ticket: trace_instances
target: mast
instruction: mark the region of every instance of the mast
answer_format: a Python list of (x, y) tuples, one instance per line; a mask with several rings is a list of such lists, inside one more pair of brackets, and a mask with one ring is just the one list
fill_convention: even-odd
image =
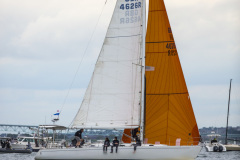
[(143, 3), (142, 7), (143, 5), (142, 20), (143, 18), (142, 25), (142, 89), (141, 93), (142, 91), (141, 106), (141, 116), (140, 133), (140, 139), (143, 144), (144, 138), (144, 129), (145, 131), (144, 127), (145, 121), (144, 123), (145, 117), (145, 113), (144, 115), (145, 107), (145, 90), (144, 92), (145, 84), (145, 44), (146, 28), (146, 0), (143, 0), (142, 3)]
[(229, 94), (228, 107), (227, 120), (226, 131), (225, 144), (227, 144), (227, 140), (228, 128), (228, 124), (229, 114), (230, 100), (231, 89), (231, 85), (232, 79), (230, 79), (230, 83)]

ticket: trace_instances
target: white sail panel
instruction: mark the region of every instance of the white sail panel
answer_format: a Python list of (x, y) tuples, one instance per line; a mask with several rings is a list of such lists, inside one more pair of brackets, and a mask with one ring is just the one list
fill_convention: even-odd
[(140, 122), (140, 112), (141, 90), (141, 55), (142, 33), (142, 0), (118, 0), (106, 35), (104, 43), (95, 67), (93, 75), (86, 92), (83, 101), (77, 114), (72, 124), (72, 127), (94, 128), (131, 128), (139, 126)]

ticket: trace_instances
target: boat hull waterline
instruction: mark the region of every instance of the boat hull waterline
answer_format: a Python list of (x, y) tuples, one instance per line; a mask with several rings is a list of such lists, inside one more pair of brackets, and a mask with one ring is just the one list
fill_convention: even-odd
[(40, 150), (37, 154), (35, 158), (35, 160), (42, 160), (59, 159), (57, 160), (66, 159), (72, 160), (89, 159), (138, 159), (145, 160), (149, 159), (162, 160), (174, 160), (190, 160), (195, 159), (201, 150), (201, 146), (164, 146), (159, 147), (155, 146), (142, 147), (138, 146), (135, 152), (133, 147), (120, 147), (119, 146), (117, 154), (114, 147), (114, 153), (110, 153), (110, 147), (109, 147), (107, 152), (103, 152), (103, 151), (102, 147), (86, 148), (80, 148), (60, 149)]
[(32, 150), (28, 149), (5, 149), (1, 148), (0, 151), (0, 153), (28, 153), (28, 154), (32, 153)]

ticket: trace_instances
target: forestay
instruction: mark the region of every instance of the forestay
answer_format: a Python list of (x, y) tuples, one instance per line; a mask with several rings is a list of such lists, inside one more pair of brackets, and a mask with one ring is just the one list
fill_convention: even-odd
[(73, 122), (72, 127), (94, 128), (131, 128), (139, 126), (140, 122), (140, 112), (141, 90), (141, 56), (142, 34), (142, 0), (117, 0), (112, 18), (98, 59), (90, 82), (79, 110)]

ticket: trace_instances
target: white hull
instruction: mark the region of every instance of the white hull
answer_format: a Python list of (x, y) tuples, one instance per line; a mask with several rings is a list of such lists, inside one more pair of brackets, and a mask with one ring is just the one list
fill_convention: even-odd
[(136, 159), (147, 160), (151, 159), (152, 160), (187, 160), (192, 160), (196, 158), (200, 151), (202, 147), (200, 146), (138, 146), (135, 152), (133, 147), (119, 147), (118, 149), (118, 153), (115, 153), (115, 147), (113, 153), (110, 153), (110, 147), (108, 147), (108, 151), (104, 153), (102, 147), (82, 148), (57, 149), (50, 149), (40, 150), (37, 154), (35, 158), (35, 160), (42, 160), (59, 159), (57, 160), (66, 159), (76, 160), (85, 159)]
[[(23, 144), (11, 144), (11, 147), (14, 149), (26, 149), (27, 147), (27, 145)], [(31, 147), (34, 149), (39, 149), (43, 147), (35, 147), (35, 144), (31, 144)]]
[[(205, 144), (205, 148), (207, 152), (223, 152), (227, 151), (225, 146), (219, 143), (215, 143), (211, 144)], [(217, 147), (215, 150), (214, 147)], [(221, 148), (221, 149), (218, 148), (222, 147)]]
[[(12, 143), (11, 146), (12, 148), (17, 149), (26, 149), (27, 148), (27, 144), (21, 143)], [(35, 143), (31, 143), (31, 147), (34, 148), (38, 149), (43, 148), (42, 146), (38, 147), (35, 146)]]
[(11, 147), (15, 149), (25, 149), (27, 146), (24, 144), (11, 144)]
[[(28, 147), (26, 145), (20, 144), (12, 144), (11, 147), (13, 149), (20, 149), (21, 150), (22, 149), (24, 150)], [(32, 147), (33, 152), (37, 152), (41, 149), (44, 149), (44, 147), (35, 147), (35, 145), (30, 146)]]

